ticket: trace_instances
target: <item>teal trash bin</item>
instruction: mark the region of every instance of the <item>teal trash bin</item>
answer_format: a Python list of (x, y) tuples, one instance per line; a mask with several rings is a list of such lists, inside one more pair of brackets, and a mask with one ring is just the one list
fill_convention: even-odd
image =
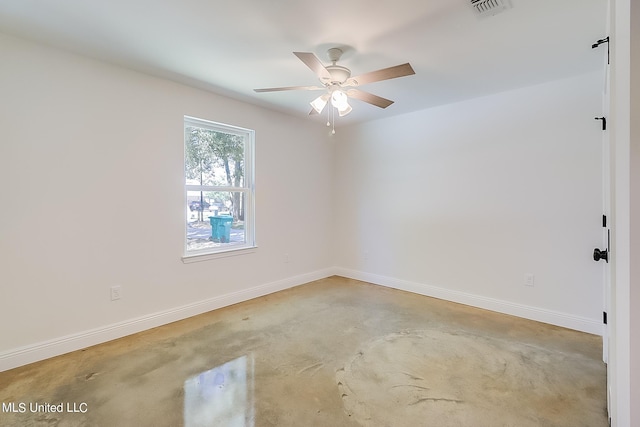
[(213, 241), (223, 243), (228, 243), (230, 240), (230, 234), (231, 226), (233, 221), (233, 217), (229, 215), (221, 215), (217, 216), (210, 216), (209, 218), (211, 226), (212, 238)]

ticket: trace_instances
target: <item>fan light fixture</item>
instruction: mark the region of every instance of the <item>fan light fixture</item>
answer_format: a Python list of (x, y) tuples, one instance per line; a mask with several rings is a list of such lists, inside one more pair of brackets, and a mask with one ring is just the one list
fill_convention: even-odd
[[(330, 98), (331, 104), (337, 110), (340, 117), (344, 116), (350, 113), (352, 109), (348, 102), (348, 96), (345, 92), (334, 86), (330, 88), (330, 92), (322, 95), (313, 100), (310, 104), (315, 112), (319, 114), (323, 111)], [(333, 126), (332, 130), (332, 134), (335, 134), (335, 110), (327, 111), (327, 126)], [(331, 116), (331, 120), (329, 120), (329, 116)]]
[(348, 114), (352, 111), (352, 107), (348, 104), (348, 97), (343, 91), (339, 90), (335, 90), (330, 94), (325, 94), (320, 96), (313, 100), (310, 104), (315, 111), (319, 114), (323, 111), (328, 101), (331, 97), (331, 105), (337, 109), (340, 116), (344, 116)]
[(331, 96), (331, 103), (338, 111), (340, 116), (344, 116), (350, 113), (352, 109), (348, 102), (348, 97), (343, 91), (339, 90), (334, 90)]
[(329, 98), (329, 94), (325, 94), (320, 96), (315, 99), (310, 103), (313, 109), (319, 114), (322, 112), (327, 103)]

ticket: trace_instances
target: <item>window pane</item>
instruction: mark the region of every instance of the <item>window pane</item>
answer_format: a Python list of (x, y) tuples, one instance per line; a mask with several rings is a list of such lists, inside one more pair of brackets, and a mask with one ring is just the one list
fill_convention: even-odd
[(215, 186), (244, 187), (244, 158), (245, 144), (243, 136), (216, 131), (194, 126), (185, 126), (185, 176), (187, 184)]
[(199, 252), (211, 249), (229, 247), (246, 244), (245, 224), (246, 195), (242, 192), (188, 191), (187, 196), (187, 253)]

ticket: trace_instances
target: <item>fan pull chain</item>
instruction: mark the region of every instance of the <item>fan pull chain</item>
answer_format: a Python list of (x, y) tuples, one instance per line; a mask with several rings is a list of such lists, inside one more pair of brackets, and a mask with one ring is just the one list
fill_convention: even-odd
[(330, 123), (330, 107), (326, 109), (327, 113), (327, 121), (326, 125), (328, 128), (331, 124)]
[(332, 135), (335, 135), (335, 110), (334, 108), (330, 108), (332, 113), (331, 112), (332, 118)]

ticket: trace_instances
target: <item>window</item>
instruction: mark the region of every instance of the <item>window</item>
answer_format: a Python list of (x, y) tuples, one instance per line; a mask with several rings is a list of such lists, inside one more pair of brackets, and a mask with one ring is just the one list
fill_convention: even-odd
[(254, 131), (185, 116), (184, 120), (185, 142), (185, 208), (186, 214), (185, 257), (217, 253), (255, 247), (254, 216), (254, 164), (253, 160), (254, 148)]

